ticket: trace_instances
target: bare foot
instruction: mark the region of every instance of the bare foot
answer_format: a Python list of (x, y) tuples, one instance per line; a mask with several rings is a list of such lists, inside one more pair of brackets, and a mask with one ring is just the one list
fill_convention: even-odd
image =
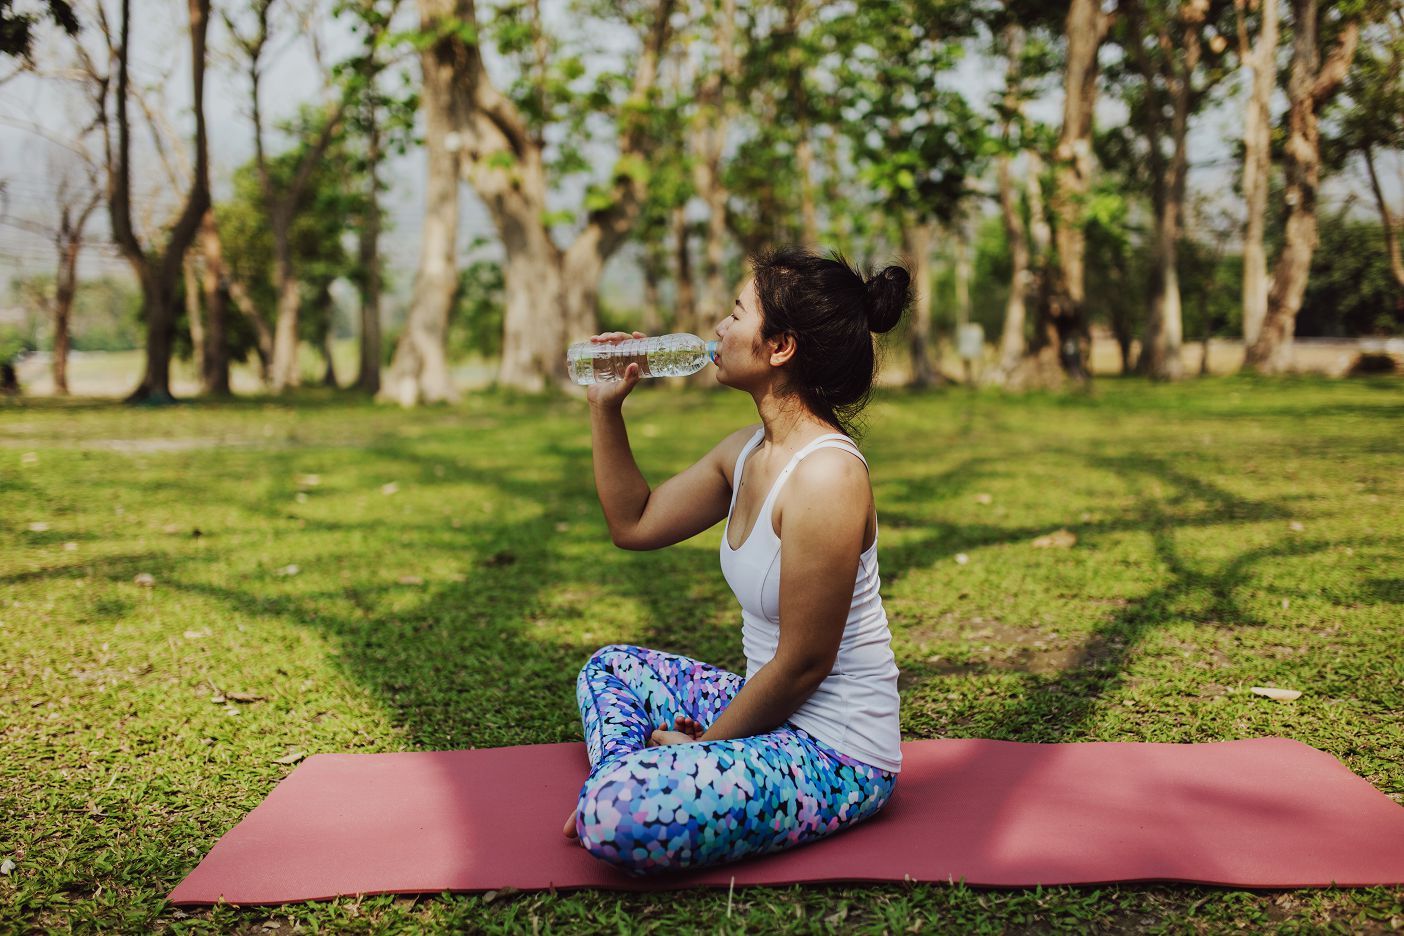
[(577, 809), (572, 809), (563, 829), (563, 833), (567, 838), (574, 839), (578, 839), (578, 834), (576, 826), (577, 813)]

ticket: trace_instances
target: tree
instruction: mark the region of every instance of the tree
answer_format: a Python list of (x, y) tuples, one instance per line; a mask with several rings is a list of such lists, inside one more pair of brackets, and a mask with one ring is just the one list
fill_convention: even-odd
[(1054, 262), (1050, 264), (1047, 297), (1040, 303), (1028, 364), (1038, 372), (1038, 382), (1057, 383), (1058, 369), (1081, 382), (1089, 379), (1083, 346), (1088, 342), (1085, 309), (1085, 207), (1094, 169), (1092, 141), (1093, 121), (1098, 93), (1098, 52), (1113, 22), (1112, 14), (1103, 8), (1102, 0), (1070, 0), (1064, 22), (1065, 55), (1062, 127), (1053, 154), (1053, 187), (1049, 205), (1054, 221)]
[[(182, 264), (210, 202), (206, 134), (203, 100), (206, 40), (209, 12), (209, 0), (187, 0), (192, 61), (191, 72), (195, 162), (184, 203), (162, 246), (142, 245), (131, 217), (131, 122), (129, 116), (130, 0), (121, 0), (119, 34), (115, 45), (100, 7), (99, 21), (117, 70), (114, 113), (108, 114), (107, 101), (110, 75), (101, 74), (82, 46), (78, 48), (85, 70), (99, 90), (98, 122), (102, 130), (108, 182), (107, 198), (112, 236), (140, 282), (147, 329), (144, 371), (139, 384), (128, 397), (129, 402), (170, 402), (169, 375)], [(115, 145), (111, 124), (115, 120)]]
[[(521, 63), (519, 80), (504, 94), (485, 71), (479, 43), (489, 32), (478, 19), (474, 0), (419, 0), (428, 206), (411, 309), (391, 366), (389, 395), (407, 405), (452, 397), (443, 344), (456, 284), (456, 237), (459, 174), (473, 186), (489, 211), (505, 251), (504, 277), (506, 308), (498, 384), (528, 391), (543, 390), (550, 379), (566, 380), (561, 366), (567, 337), (596, 330), (598, 286), (604, 263), (624, 242), (638, 215), (649, 181), (649, 143), (659, 135), (648, 127), (655, 118), (656, 76), (671, 34), (674, 0), (612, 5), (644, 37), (626, 99), (616, 106), (609, 93), (627, 81), (623, 74), (606, 75), (583, 96), (574, 87), (586, 70), (579, 56), (549, 54), (554, 41), (544, 33), (537, 3), (508, 7), (489, 24), (499, 52)], [(590, 110), (615, 111), (618, 156), (607, 184), (591, 186), (585, 198), (583, 227), (564, 250), (554, 242), (550, 228), (563, 219), (548, 210), (549, 178), (589, 168), (577, 145), (562, 146), (558, 159), (550, 162), (545, 143), (545, 127), (565, 120), (583, 133)]]
[(255, 0), (253, 7), (254, 29), (245, 36), (227, 13), (226, 24), (244, 54), (250, 89), (255, 158), (274, 246), (272, 274), (277, 294), (277, 314), (273, 332), (271, 386), (275, 393), (299, 382), (297, 352), (303, 285), (293, 259), (290, 233), (295, 221), (296, 208), (321, 160), (343, 129), (344, 117), (375, 77), (378, 60), (374, 55), (377, 37), (388, 26), (389, 16), (367, 16), (358, 21), (371, 27), (365, 46), (372, 54), (361, 59), (369, 66), (343, 70), (339, 89), (333, 79), (337, 71), (321, 62), (320, 46), (313, 43), (319, 69), (329, 78), (316, 132), (299, 151), (300, 161), (290, 176), (278, 183), (269, 169), (262, 112), (264, 58), (271, 36), (275, 0)]
[(1226, 5), (1212, 0), (1124, 0), (1125, 35), (1120, 39), (1135, 65), (1140, 82), (1131, 87), (1132, 109), (1145, 141), (1150, 173), (1152, 205), (1155, 217), (1154, 268), (1150, 302), (1138, 370), (1154, 378), (1172, 380), (1182, 377), (1183, 314), (1177, 253), (1182, 236), (1188, 166), (1187, 138), (1190, 120), (1211, 89), (1225, 73), (1216, 58), (1228, 45), (1214, 26)]
[(1357, 155), (1364, 165), (1373, 198), (1381, 219), (1382, 242), (1391, 275), (1400, 290), (1404, 290), (1404, 261), (1401, 257), (1398, 227), (1401, 216), (1393, 211), (1380, 180), (1376, 160), (1378, 152), (1404, 152), (1404, 10), (1394, 3), (1394, 16), (1383, 16), (1363, 32), (1353, 65), (1347, 76), (1334, 113), (1335, 132), (1323, 140), (1323, 160), (1329, 169), (1338, 170)]
[[(15, 12), (13, 0), (0, 0), (0, 54), (19, 58), (30, 65), (35, 23), (39, 18), (34, 13)], [(44, 0), (43, 6), (46, 16), (70, 36), (76, 36), (79, 31), (79, 22), (70, 4), (63, 0)]]
[[(1319, 114), (1340, 87), (1350, 67), (1359, 38), (1359, 10), (1355, 6), (1323, 19), (1317, 0), (1293, 0), (1292, 51), (1288, 89), (1289, 104), (1287, 134), (1283, 154), (1287, 214), (1283, 244), (1273, 271), (1266, 316), (1256, 341), (1246, 347), (1244, 367), (1262, 373), (1282, 373), (1290, 367), (1296, 318), (1305, 292), (1313, 254), (1318, 240), (1316, 204), (1321, 168)], [(1323, 62), (1322, 46), (1329, 43), (1329, 51)]]
[(836, 69), (836, 109), (852, 151), (858, 178), (873, 191), (877, 209), (893, 220), (897, 238), (915, 273), (916, 303), (910, 330), (911, 382), (918, 387), (940, 380), (931, 352), (931, 246), (937, 224), (953, 224), (959, 219), (969, 192), (968, 180), (979, 172), (988, 149), (985, 124), (961, 93), (938, 79), (961, 58), (964, 41), (974, 34), (975, 22), (968, 8), (934, 0), (906, 0), (881, 4), (859, 5), (854, 12), (836, 16), (830, 25)]
[[(1240, 62), (1247, 73), (1243, 139), (1242, 184), (1245, 207), (1243, 234), (1243, 270), (1242, 291), (1244, 344), (1248, 346), (1256, 342), (1267, 308), (1268, 284), (1266, 249), (1264, 243), (1271, 160), (1271, 132), (1270, 103), (1276, 84), (1276, 57), (1279, 33), (1279, 0), (1235, 0), (1236, 30)], [(1249, 14), (1255, 7), (1259, 10), (1256, 38), (1250, 41)]]

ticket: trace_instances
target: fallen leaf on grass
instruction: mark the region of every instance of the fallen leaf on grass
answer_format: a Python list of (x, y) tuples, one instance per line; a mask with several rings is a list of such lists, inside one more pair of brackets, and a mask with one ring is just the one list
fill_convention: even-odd
[(300, 572), (300, 568), (295, 564), (290, 564), (275, 571), (275, 574), (282, 576), (295, 576)]
[(1303, 523), (1294, 520), (1289, 523), (1289, 529), (1294, 532), (1303, 532), (1305, 528)]
[(248, 703), (262, 701), (265, 697), (253, 693), (229, 691), (224, 693), (225, 698), (235, 702)]
[(974, 497), (975, 501), (980, 504), (985, 505), (991, 504), (993, 499), (991, 494), (986, 493), (977, 493)]
[(496, 890), (488, 891), (483, 894), (483, 903), (490, 903), (494, 900), (500, 897), (505, 897), (519, 892), (518, 888), (511, 886), (505, 886)]
[(300, 750), (295, 750), (279, 758), (275, 759), (273, 762), (278, 764), (289, 765), (296, 764), (307, 756), (304, 752)]
[(1269, 687), (1254, 686), (1250, 688), (1250, 692), (1259, 695), (1273, 699), (1283, 701), (1289, 701), (1297, 699), (1302, 695), (1301, 691), (1297, 690)]
[(959, 553), (955, 555), (954, 560), (957, 564), (963, 565), (969, 563), (969, 558), (967, 554), (963, 553)]
[(380, 489), (381, 493), (387, 496), (392, 495), (398, 492), (399, 488), (397, 483), (392, 482), (383, 485)]
[(67, 542), (63, 544), (63, 549), (66, 551), (75, 551), (79, 548), (78, 543), (74, 542)]
[(16, 866), (12, 860), (7, 858), (2, 862), (0, 862), (0, 873), (7, 876), (10, 875)]
[(320, 476), (316, 474), (300, 474), (295, 477), (297, 485), (305, 487), (314, 487), (320, 485), (321, 481)]
[(226, 704), (226, 696), (221, 693), (216, 693), (210, 698), (210, 702), (214, 704)]
[(154, 576), (149, 573), (138, 573), (133, 580), (136, 585), (148, 588), (154, 587), (155, 581)]
[(37, 452), (26, 452), (21, 455), (20, 461), (22, 465), (30, 465), (37, 464), (39, 459)]
[(1032, 545), (1036, 548), (1070, 548), (1077, 543), (1077, 535), (1066, 529), (1060, 529), (1052, 533), (1037, 538), (1032, 541)]
[(402, 585), (411, 586), (418, 586), (424, 584), (424, 578), (414, 575), (403, 575), (398, 578), (398, 583)]
[(212, 636), (212, 631), (208, 628), (203, 628), (198, 630), (188, 630), (184, 631), (184, 638), (193, 640), (206, 638)]
[(30, 532), (41, 533), (49, 531), (50, 525), (45, 522), (33, 522), (27, 525)]

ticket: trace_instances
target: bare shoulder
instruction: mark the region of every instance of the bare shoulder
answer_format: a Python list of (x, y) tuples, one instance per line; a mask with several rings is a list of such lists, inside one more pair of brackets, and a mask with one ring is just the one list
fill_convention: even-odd
[(853, 455), (850, 451), (830, 446), (813, 451), (795, 467), (790, 483), (807, 496), (819, 497), (850, 498), (867, 494), (869, 490), (869, 478), (865, 462)]

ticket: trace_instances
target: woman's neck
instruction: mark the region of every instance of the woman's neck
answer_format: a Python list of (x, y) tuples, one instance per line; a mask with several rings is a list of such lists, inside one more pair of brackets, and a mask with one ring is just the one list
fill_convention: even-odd
[(797, 395), (782, 396), (773, 385), (752, 394), (763, 425), (763, 444), (784, 449), (797, 448), (810, 438), (836, 430), (815, 416), (800, 401)]

